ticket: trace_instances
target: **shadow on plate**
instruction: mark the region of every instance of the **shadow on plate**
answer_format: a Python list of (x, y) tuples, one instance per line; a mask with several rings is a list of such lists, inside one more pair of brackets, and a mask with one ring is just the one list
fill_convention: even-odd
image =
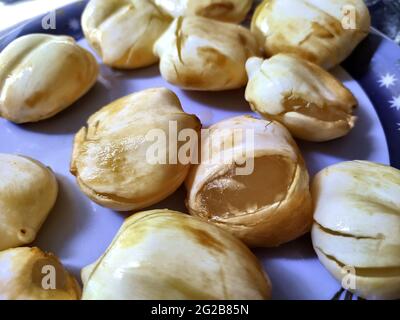
[[(126, 80), (131, 80), (129, 79), (136, 80), (152, 78), (157, 77), (160, 75), (159, 67), (157, 62), (157, 64), (146, 67), (131, 70), (111, 69), (110, 70), (114, 75), (115, 78), (118, 78)], [(107, 68), (106, 66), (103, 68)]]
[[(297, 272), (293, 272), (293, 269), (287, 267), (283, 264), (280, 264), (279, 271), (275, 269), (275, 272), (267, 270), (267, 271), (271, 278), (272, 284), (272, 300), (304, 300), (304, 293), (312, 292), (315, 290), (314, 286), (318, 286), (317, 282), (313, 283), (308, 280), (304, 279), (299, 276)], [(277, 279), (278, 280), (274, 281), (275, 277)], [(285, 279), (280, 281), (278, 279)]]
[(309, 233), (299, 238), (275, 248), (256, 248), (252, 250), (259, 258), (267, 260), (273, 258), (283, 258), (292, 260), (313, 259), (317, 257), (312, 246), (311, 237)]
[(74, 245), (70, 242), (76, 235), (79, 231), (84, 230), (89, 220), (85, 213), (90, 212), (90, 205), (82, 196), (78, 188), (64, 175), (56, 174), (59, 187), (58, 197), (55, 205), (38, 234), (34, 244), (43, 250), (51, 252), (55, 254), (59, 257), (65, 259), (72, 255)]
[(78, 282), (81, 288), (83, 288), (83, 286), (81, 276), (81, 271), (82, 269), (78, 267), (67, 264), (63, 264), (66, 269), (69, 273), (73, 275)]
[(48, 134), (67, 134), (76, 133), (81, 127), (85, 126), (88, 118), (102, 107), (106, 105), (112, 100), (108, 91), (104, 84), (98, 81), (90, 91), (76, 102), (75, 103), (58, 114), (48, 119), (34, 123), (30, 123), (19, 125), (17, 126), (23, 130)]
[[(273, 287), (273, 295), (272, 299), (303, 299), (298, 293), (313, 292), (312, 283), (307, 281), (296, 272), (292, 272), (296, 269), (285, 263), (270, 263), (279, 260), (291, 260), (293, 263), (298, 261), (300, 266), (302, 260), (308, 260), (318, 259), (313, 249), (310, 235), (309, 233), (300, 238), (275, 248), (260, 248), (252, 250), (256, 255), (260, 261), (265, 262), (264, 267), (271, 279)], [(285, 279), (285, 281), (280, 281), (280, 279)]]
[(248, 103), (244, 98), (245, 92), (245, 88), (241, 88), (241, 89), (225, 91), (214, 92), (192, 91), (182, 90), (183, 94), (189, 99), (197, 102), (201, 104), (209, 107), (213, 107), (224, 110), (228, 111), (243, 112), (250, 112), (250, 107)]
[(186, 190), (184, 186), (185, 185), (181, 185), (174, 193), (165, 199), (151, 206), (141, 209), (135, 211), (125, 212), (115, 212), (124, 218), (127, 218), (134, 214), (139, 212), (160, 209), (167, 209), (177, 211), (184, 213), (188, 213), (184, 201), (186, 197)]

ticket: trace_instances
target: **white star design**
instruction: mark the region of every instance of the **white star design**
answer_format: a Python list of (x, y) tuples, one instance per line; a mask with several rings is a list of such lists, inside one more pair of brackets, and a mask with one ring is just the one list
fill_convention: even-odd
[(79, 20), (75, 19), (71, 19), (70, 21), (69, 19), (68, 26), (71, 30), (76, 31), (80, 29), (80, 25)]
[(398, 128), (399, 126), (398, 131), (400, 131), (400, 123), (398, 123), (397, 122)]
[(394, 74), (387, 73), (386, 75), (381, 76), (381, 77), (378, 81), (380, 87), (384, 87), (388, 88), (393, 85), (394, 85), (397, 80), (397, 79)]
[(394, 98), (388, 103), (392, 104), (390, 106), (391, 108), (395, 108), (398, 111), (400, 111), (400, 95), (396, 97), (392, 97)]

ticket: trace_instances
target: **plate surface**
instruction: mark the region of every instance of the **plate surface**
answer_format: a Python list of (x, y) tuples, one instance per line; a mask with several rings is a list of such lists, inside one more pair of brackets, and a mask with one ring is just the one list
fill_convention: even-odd
[[(131, 71), (115, 71), (101, 64), (101, 75), (93, 89), (76, 103), (53, 118), (34, 124), (16, 125), (0, 118), (0, 152), (28, 155), (50, 166), (56, 173), (60, 187), (58, 200), (34, 244), (47, 251), (55, 253), (78, 279), (81, 268), (95, 261), (107, 247), (127, 215), (103, 208), (92, 202), (82, 194), (69, 170), (73, 136), (85, 124), (88, 117), (103, 106), (120, 97), (147, 88), (163, 86), (171, 88), (179, 97), (186, 112), (197, 114), (205, 127), (226, 118), (242, 114), (252, 114), (244, 96), (244, 89), (225, 92), (192, 92), (184, 91), (167, 83), (160, 77), (157, 65), (143, 69)], [(344, 68), (338, 67), (331, 71), (352, 91), (359, 101), (359, 107), (356, 113), (359, 119), (354, 130), (346, 137), (328, 143), (311, 143), (298, 141), (311, 175), (329, 165), (342, 161), (360, 159), (373, 161), (400, 167), (400, 47), (379, 35), (371, 34), (344, 64)], [(312, 248), (309, 235), (275, 249), (255, 249), (257, 254), (271, 278), (273, 285), (273, 298), (278, 299), (330, 299), (334, 297), (352, 299), (351, 295), (342, 293), (339, 285), (320, 264)], [(73, 35), (78, 39), (82, 37), (78, 21), (85, 3), (76, 3), (57, 12), (57, 29), (42, 30), (41, 19), (37, 19), (15, 29), (4, 38), (0, 39), (0, 50), (16, 37), (29, 33), (42, 32)], [(151, 208), (167, 208), (187, 212), (184, 205), (185, 191), (182, 186), (175, 194)], [(80, 39), (79, 44), (90, 50), (85, 40)]]

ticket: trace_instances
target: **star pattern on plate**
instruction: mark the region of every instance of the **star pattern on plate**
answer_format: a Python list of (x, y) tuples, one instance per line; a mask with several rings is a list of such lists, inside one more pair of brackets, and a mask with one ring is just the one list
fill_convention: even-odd
[(74, 19), (69, 20), (68, 22), (68, 26), (71, 30), (76, 31), (78, 31), (80, 28), (80, 24), (79, 20), (74, 18)]
[(400, 95), (396, 97), (392, 97), (394, 98), (389, 102), (390, 104), (390, 108), (394, 108), (398, 111), (400, 111)]
[(397, 79), (395, 75), (394, 74), (386, 73), (386, 74), (381, 76), (381, 77), (378, 81), (380, 87), (384, 87), (388, 88), (392, 86), (396, 83)]

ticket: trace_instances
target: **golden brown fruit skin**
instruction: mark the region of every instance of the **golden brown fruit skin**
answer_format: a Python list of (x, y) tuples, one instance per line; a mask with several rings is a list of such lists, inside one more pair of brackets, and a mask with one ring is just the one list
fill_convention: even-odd
[[(210, 127), (210, 135), (202, 141), (202, 150), (213, 149), (210, 161), (205, 161), (192, 167), (185, 182), (188, 191), (186, 204), (190, 214), (216, 225), (230, 232), (250, 246), (255, 247), (273, 247), (297, 238), (310, 230), (312, 223), (312, 207), (309, 189), (309, 177), (304, 161), (296, 144), (287, 130), (279, 122), (256, 119), (249, 116), (239, 116), (218, 123)], [(235, 139), (229, 144), (232, 139), (232, 133), (236, 130), (251, 130), (254, 134), (253, 154), (254, 160), (254, 171), (248, 176), (239, 176), (236, 164), (253, 159), (248, 151), (248, 156), (244, 156), (246, 147), (250, 145), (248, 140)], [(225, 153), (224, 161), (220, 161), (221, 155)], [(212, 199), (218, 199), (217, 203)]]
[(58, 187), (55, 175), (50, 168), (46, 167), (40, 162), (30, 158), (21, 156), (0, 153), (0, 250), (3, 250), (31, 243), (35, 239), (37, 234), (55, 203), (58, 192)]
[[(81, 290), (75, 278), (66, 271), (56, 256), (46, 253), (37, 248), (21, 247), (2, 251), (0, 253), (0, 268), (3, 272), (0, 272), (0, 300), (79, 300), (81, 295)], [(54, 270), (55, 289), (45, 289), (52, 285), (50, 278), (45, 278)]]
[(84, 285), (82, 299), (89, 300), (121, 299), (126, 300), (168, 300), (172, 299), (197, 300), (267, 299), (271, 297), (271, 285), (259, 262), (246, 246), (227, 232), (188, 215), (164, 209), (136, 213), (126, 220), (111, 244), (105, 252), (96, 262), (82, 270), (82, 278)]
[(225, 22), (238, 23), (242, 22), (246, 17), (252, 5), (253, 1), (251, 0), (154, 0), (154, 3), (160, 7), (165, 12), (175, 18), (182, 16), (200, 16)]
[(71, 105), (87, 92), (95, 84), (98, 74), (98, 65), (92, 54), (79, 46), (72, 37), (41, 34), (31, 34), (16, 39), (3, 50), (0, 54), (0, 116), (12, 122), (19, 123), (34, 122), (49, 118)]
[(166, 29), (173, 19), (163, 13), (152, 1), (146, 0), (91, 0), (85, 9), (82, 18), (82, 28), (85, 36), (88, 41), (101, 57), (105, 64), (116, 68), (127, 69), (133, 69), (148, 66), (157, 62), (158, 58), (154, 55), (152, 50), (154, 43)]
[(245, 85), (247, 81), (245, 62), (250, 56), (260, 56), (261, 54), (257, 41), (250, 31), (241, 26), (217, 21), (201, 17), (180, 17), (174, 20), (168, 29), (155, 44), (154, 51), (160, 58), (160, 72), (164, 79), (173, 84), (188, 90), (217, 91), (239, 88)]
[[(315, 177), (312, 184), (312, 193), (314, 204), (314, 224), (312, 230), (312, 239), (314, 248), (321, 262), (338, 281), (352, 285), (347, 289), (362, 297), (369, 299), (400, 299), (400, 171), (391, 167), (366, 161), (349, 161), (336, 164), (322, 170)], [(348, 271), (355, 271), (355, 276), (349, 277)], [(348, 266), (347, 271), (342, 268)]]
[(274, 119), (284, 124), (295, 137), (306, 140), (320, 142), (334, 139), (347, 135), (354, 126), (356, 118), (352, 113), (358, 102), (350, 91), (339, 81), (326, 71), (317, 65), (293, 55), (283, 54), (278, 54), (264, 61), (259, 58), (250, 58), (246, 64), (249, 80), (246, 90), (245, 96), (252, 109), (268, 119)]
[[(89, 118), (87, 126), (81, 129), (75, 137), (70, 172), (76, 176), (80, 188), (90, 199), (103, 206), (120, 211), (135, 210), (149, 206), (162, 200), (174, 192), (183, 182), (188, 172), (190, 164), (185, 164), (180, 161), (170, 162), (167, 154), (166, 163), (150, 163), (148, 156), (149, 149), (156, 143), (146, 136), (155, 130), (162, 131), (169, 142), (169, 129), (170, 121), (177, 124), (177, 133), (184, 129), (192, 129), (196, 134), (200, 131), (201, 125), (197, 117), (184, 112), (177, 96), (170, 90), (163, 88), (153, 88), (132, 94), (115, 101), (101, 109)], [(176, 152), (179, 152), (180, 148), (186, 142), (178, 141)], [(175, 155), (171, 153), (173, 160)]]
[[(269, 57), (279, 53), (291, 53), (296, 54), (327, 69), (331, 68), (339, 64), (348, 57), (357, 45), (368, 35), (371, 22), (368, 9), (363, 0), (339, 0), (331, 1), (309, 0), (266, 0), (259, 5), (252, 19), (251, 30), (263, 44), (266, 53)], [(342, 25), (345, 16), (342, 10), (346, 6), (350, 6), (355, 9), (356, 21), (355, 29), (344, 29)]]

